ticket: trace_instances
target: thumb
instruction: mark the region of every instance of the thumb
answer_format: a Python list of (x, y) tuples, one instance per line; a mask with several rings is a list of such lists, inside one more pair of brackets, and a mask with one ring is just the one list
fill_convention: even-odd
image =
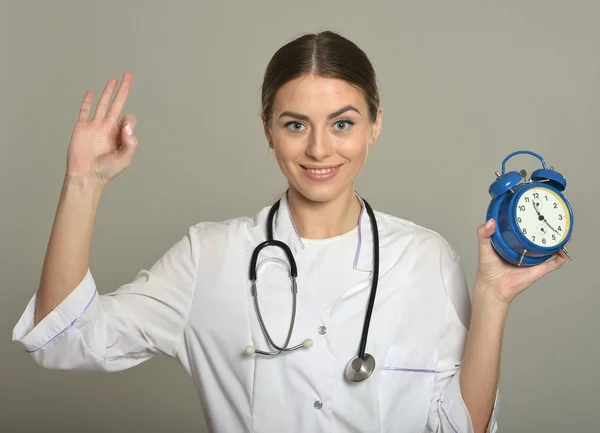
[(136, 118), (132, 115), (126, 115), (121, 122), (122, 125), (121, 130), (121, 148), (119, 149), (120, 159), (125, 166), (127, 166), (131, 164), (135, 151), (139, 143), (135, 134)]
[(490, 218), (486, 223), (479, 226), (477, 230), (478, 239), (480, 254), (486, 254), (490, 253), (492, 248), (489, 239), (495, 231), (496, 227), (496, 223), (494, 219)]

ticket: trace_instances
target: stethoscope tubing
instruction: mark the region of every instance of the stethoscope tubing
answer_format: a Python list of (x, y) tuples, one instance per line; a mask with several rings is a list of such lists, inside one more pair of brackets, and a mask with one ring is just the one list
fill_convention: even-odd
[(283, 346), (281, 347), (276, 344), (271, 337), (265, 325), (260, 309), (258, 301), (258, 296), (255, 282), (252, 283), (252, 297), (253, 295), (255, 309), (259, 320), (259, 324), (264, 334), (267, 338), (269, 342), (278, 352), (269, 352), (258, 350), (256, 350), (256, 353), (272, 356), (277, 355), (285, 351), (290, 351), (295, 350), (303, 346), (302, 344), (297, 345), (290, 348), (287, 347), (291, 338), (291, 336), (295, 321), (297, 301), (297, 286), (295, 278), (292, 279), (293, 289), (292, 287), (293, 295), (293, 308), (291, 320), (286, 340)]
[[(297, 266), (290, 248), (283, 242), (273, 239), (273, 226), (274, 214), (279, 208), (279, 199), (271, 208), (268, 215), (267, 232), (267, 239), (258, 245), (253, 251), (249, 271), (254, 305), (261, 329), (272, 347), (277, 350), (272, 352), (254, 349), (251, 345), (247, 347), (247, 353), (255, 353), (270, 356), (274, 356), (283, 352), (292, 351), (304, 347), (312, 346), (312, 340), (306, 339), (303, 343), (288, 348), (295, 322), (297, 303)], [(260, 251), (267, 246), (276, 246), (282, 248), (287, 256), (290, 269), (290, 274), (292, 281), (293, 303), (293, 311), (287, 336), (283, 346), (279, 346), (274, 342), (267, 329), (261, 313), (258, 301), (258, 292), (256, 283), (257, 277), (257, 270), (256, 265)], [(351, 359), (346, 366), (345, 375), (347, 379), (353, 382), (357, 382), (367, 379), (375, 369), (375, 360), (371, 355), (366, 353), (366, 347), (371, 319), (374, 307), (379, 276), (379, 239), (376, 218), (370, 205), (363, 199), (364, 204), (371, 223), (373, 235), (373, 265), (372, 284), (360, 341), (358, 354)]]
[(371, 222), (373, 235), (373, 265), (372, 286), (369, 299), (361, 337), (358, 355), (361, 360), (365, 358), (366, 347), (369, 329), (375, 301), (379, 275), (379, 243), (378, 228), (375, 216), (373, 210), (366, 200), (362, 199)]

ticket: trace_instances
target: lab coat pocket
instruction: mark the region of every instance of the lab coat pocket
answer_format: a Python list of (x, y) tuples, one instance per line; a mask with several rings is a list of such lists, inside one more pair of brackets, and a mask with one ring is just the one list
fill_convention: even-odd
[(436, 348), (416, 346), (412, 347), (396, 345), (391, 345), (381, 368), (380, 393), (381, 423), (384, 427), (383, 432), (393, 431), (397, 433), (401, 432), (414, 433), (424, 431), (427, 422), (434, 386), (438, 352)]

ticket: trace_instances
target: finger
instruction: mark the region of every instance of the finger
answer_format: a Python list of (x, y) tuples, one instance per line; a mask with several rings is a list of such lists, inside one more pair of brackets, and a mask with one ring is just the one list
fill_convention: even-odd
[(569, 260), (568, 256), (561, 250), (559, 250), (557, 254), (559, 256), (563, 259), (564, 259), (565, 262)]
[(78, 117), (78, 121), (81, 120), (87, 121), (89, 119), (89, 115), (92, 101), (93, 101), (93, 95), (94, 95), (92, 90), (88, 90), (85, 94), (81, 103), (79, 112)]
[(131, 113), (129, 113), (124, 116), (121, 119), (117, 124), (119, 129), (120, 130), (125, 127), (126, 124), (129, 124), (133, 131), (135, 131), (136, 123), (137, 125), (137, 120), (135, 116)]
[(106, 110), (112, 94), (116, 86), (116, 81), (114, 78), (110, 78), (104, 89), (102, 94), (96, 107), (94, 115), (94, 119), (103, 119), (106, 114)]
[(128, 96), (132, 81), (132, 73), (128, 71), (125, 71), (122, 79), (121, 84), (109, 111), (107, 118), (109, 119), (116, 120), (120, 116)]
[(562, 251), (549, 260), (540, 265), (540, 269), (541, 267), (544, 275), (557, 270), (561, 267), (567, 262), (568, 258), (562, 252)]

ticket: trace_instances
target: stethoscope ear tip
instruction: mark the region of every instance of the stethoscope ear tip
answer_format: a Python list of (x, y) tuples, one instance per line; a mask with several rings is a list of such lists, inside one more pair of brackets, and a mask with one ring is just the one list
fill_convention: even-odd
[(308, 338), (304, 340), (303, 344), (304, 348), (310, 348), (313, 344), (313, 343), (312, 339)]
[(253, 346), (248, 345), (245, 349), (245, 354), (247, 355), (251, 355), (255, 353), (256, 351), (256, 350)]

